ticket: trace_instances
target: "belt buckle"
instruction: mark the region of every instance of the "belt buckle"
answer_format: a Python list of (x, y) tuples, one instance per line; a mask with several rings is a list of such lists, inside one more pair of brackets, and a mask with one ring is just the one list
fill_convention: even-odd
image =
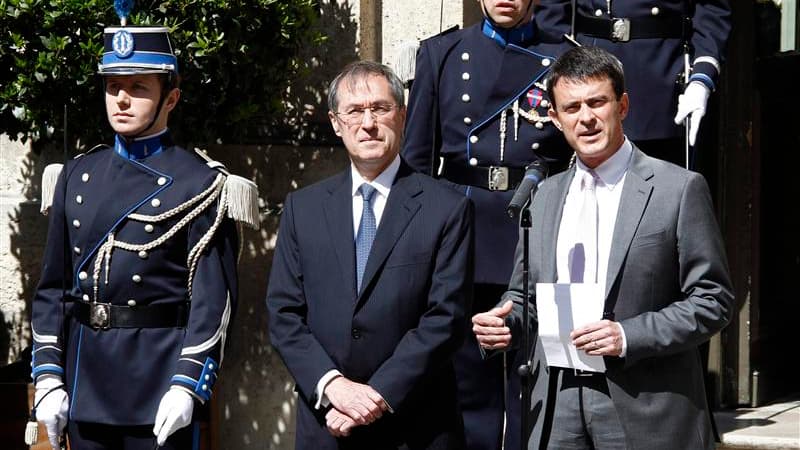
[(89, 319), (90, 325), (93, 329), (97, 330), (99, 329), (106, 330), (110, 328), (110, 304), (102, 303), (94, 303), (90, 305), (90, 315)]
[(589, 371), (578, 369), (573, 369), (574, 376), (577, 377), (590, 377), (596, 374), (596, 372)]
[(508, 190), (509, 173), (509, 169), (507, 167), (499, 166), (490, 166), (488, 174), (488, 189), (492, 191), (496, 191), (498, 190), (503, 191)]
[(611, 40), (615, 42), (628, 42), (630, 39), (630, 19), (626, 18), (616, 18), (612, 20), (612, 25)]

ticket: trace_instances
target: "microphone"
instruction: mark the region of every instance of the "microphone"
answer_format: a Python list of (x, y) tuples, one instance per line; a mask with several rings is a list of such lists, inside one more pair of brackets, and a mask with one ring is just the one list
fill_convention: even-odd
[(533, 193), (535, 193), (539, 183), (547, 176), (548, 169), (545, 163), (535, 159), (527, 168), (523, 178), (512, 198), (506, 210), (510, 218), (515, 218)]

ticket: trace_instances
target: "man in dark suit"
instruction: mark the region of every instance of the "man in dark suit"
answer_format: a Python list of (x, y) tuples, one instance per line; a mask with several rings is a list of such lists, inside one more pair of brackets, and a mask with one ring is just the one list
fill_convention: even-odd
[(452, 356), (462, 340), (471, 300), (473, 247), (471, 202), (451, 188), (412, 170), (399, 156), (405, 113), (403, 85), (388, 67), (372, 62), (356, 62), (346, 67), (331, 83), (328, 97), (330, 122), (349, 153), (352, 166), (338, 175), (287, 195), (281, 221), (267, 296), (271, 339), (295, 380), (300, 397), (297, 414), (296, 449), (463, 449), (463, 427), (458, 413)]
[[(413, 168), (448, 181), (475, 203), (476, 262), (474, 312), (483, 312), (491, 308), (506, 289), (512, 270), (513, 253), (517, 240), (517, 220), (506, 215), (506, 209), (528, 166), (536, 161), (548, 166), (551, 174), (565, 169), (573, 152), (547, 115), (549, 104), (544, 82), (551, 63), (567, 46), (543, 43), (532, 19), (533, 0), (480, 0), (484, 16), (481, 22), (462, 30), (446, 32), (422, 41), (416, 60), (416, 72), (409, 96), (408, 117), (402, 155)], [(504, 422), (504, 402), (508, 404), (505, 444), (516, 450), (519, 433), (519, 382), (513, 358), (509, 354), (509, 396), (504, 400), (504, 375), (502, 358), (484, 361), (471, 332), (456, 357), (459, 401), (466, 428), (467, 450), (499, 450), (503, 438)]]
[[(604, 318), (577, 326), (569, 335), (576, 350), (604, 358), (606, 372), (587, 372), (546, 366), (540, 344), (532, 355), (535, 373), (541, 374), (536, 386), (547, 414), (534, 427), (528, 448), (579, 449), (714, 449), (698, 347), (727, 324), (733, 309), (733, 296), (723, 244), (715, 219), (708, 186), (701, 175), (644, 155), (623, 135), (622, 122), (629, 108), (621, 65), (616, 58), (598, 47), (579, 47), (566, 52), (553, 66), (549, 87), (554, 101), (550, 114), (579, 156), (575, 167), (544, 182), (535, 197), (532, 209), (533, 227), (530, 252), (530, 287), (540, 283), (597, 283)], [(521, 252), (518, 248), (514, 275), (501, 303), (493, 310), (473, 317), (473, 329), (484, 349), (495, 350), (517, 344), (523, 318)], [(537, 334), (537, 308), (533, 307), (530, 333)]]
[[(684, 134), (688, 134), (689, 144), (693, 146), (710, 95), (716, 88), (731, 26), (730, 18), (731, 12), (728, 0), (542, 0), (536, 11), (536, 23), (547, 39), (564, 40), (564, 34), (570, 35), (582, 45), (594, 45), (604, 48), (617, 57), (625, 67), (628, 91), (631, 95), (631, 113), (626, 123), (626, 135), (648, 155), (667, 160), (683, 166), (685, 162)], [(688, 116), (689, 129), (679, 127)], [(688, 84), (685, 79), (686, 69), (690, 70)]]

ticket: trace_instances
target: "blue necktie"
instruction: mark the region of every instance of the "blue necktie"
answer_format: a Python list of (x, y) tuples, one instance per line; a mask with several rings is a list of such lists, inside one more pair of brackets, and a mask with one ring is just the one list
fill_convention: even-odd
[(372, 244), (375, 237), (377, 225), (376, 220), (371, 204), (371, 199), (376, 191), (374, 187), (364, 182), (359, 188), (359, 191), (362, 197), (363, 202), (363, 206), (361, 218), (355, 243), (356, 250), (357, 288), (359, 293), (360, 291), (364, 272), (367, 262)]

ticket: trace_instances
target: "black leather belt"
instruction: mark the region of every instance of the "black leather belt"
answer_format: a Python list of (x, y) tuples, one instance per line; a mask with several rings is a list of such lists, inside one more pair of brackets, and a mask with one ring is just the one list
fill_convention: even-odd
[(576, 32), (589, 36), (602, 38), (617, 42), (626, 42), (632, 39), (657, 38), (688, 38), (692, 31), (692, 23), (691, 18), (680, 16), (674, 16), (665, 15), (635, 18), (598, 18), (578, 14), (576, 18)]
[(473, 186), (494, 191), (506, 191), (516, 189), (524, 177), (525, 167), (489, 166), (469, 166), (454, 160), (444, 159), (442, 170), (442, 177), (457, 184)]
[(134, 306), (114, 305), (106, 303), (89, 303), (81, 301), (75, 301), (72, 310), (72, 315), (81, 323), (96, 329), (125, 328), (176, 328), (185, 327), (188, 321), (189, 311), (189, 302), (159, 304), (143, 306)]

